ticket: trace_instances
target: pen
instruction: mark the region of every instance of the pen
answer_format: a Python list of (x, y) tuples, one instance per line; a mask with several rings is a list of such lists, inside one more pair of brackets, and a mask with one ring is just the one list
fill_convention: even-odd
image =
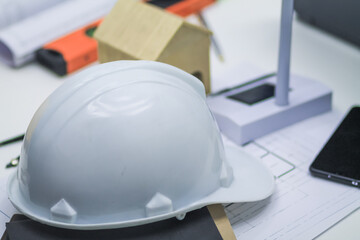
[(20, 160), (20, 156), (17, 157), (12, 159), (11, 160), (6, 166), (6, 168), (10, 168), (15, 167), (17, 166)]
[(21, 141), (24, 139), (25, 134), (23, 134), (9, 139), (3, 140), (5, 141), (0, 142), (0, 147), (3, 146), (16, 142)]
[[(216, 54), (221, 62), (224, 62), (224, 58), (220, 48), (214, 36), (214, 34), (213, 34), (209, 37), (211, 37), (211, 41), (214, 48)], [(198, 18), (202, 25), (210, 30), (210, 29), (204, 17), (201, 12), (198, 12), (197, 14)]]

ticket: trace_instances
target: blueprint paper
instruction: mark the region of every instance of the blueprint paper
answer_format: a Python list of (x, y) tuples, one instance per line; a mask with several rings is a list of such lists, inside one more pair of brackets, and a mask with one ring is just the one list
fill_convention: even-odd
[(19, 21), (35, 14), (43, 10), (53, 6), (66, 0), (30, 0), (32, 1), (26, 0), (0, 0), (0, 29), (7, 27)]
[[(234, 204), (226, 205), (226, 212), (238, 239), (266, 239), (270, 240), (291, 239), (313, 239), (355, 210), (360, 207), (360, 192), (358, 188), (329, 181), (311, 176), (308, 169), (311, 163), (336, 127), (341, 119), (341, 114), (337, 112), (330, 112), (301, 122), (258, 139), (243, 147), (245, 151), (260, 158), (272, 171), (276, 179), (276, 190), (270, 198), (259, 202)], [(224, 139), (227, 144), (234, 144), (228, 140)]]
[(96, 0), (72, 0), (60, 3), (29, 18), (23, 20), (0, 31), (0, 60), (11, 66), (18, 67), (29, 61), (33, 60), (35, 55), (35, 51), (39, 49), (44, 45), (64, 35), (100, 18), (105, 16), (111, 9), (117, 0), (104, 0), (100, 1)]
[(15, 169), (14, 169), (7, 171), (0, 179), (0, 237), (4, 232), (6, 227), (4, 223), (9, 222), (12, 215), (19, 212), (12, 206), (7, 196), (6, 186), (8, 177)]
[[(304, 239), (313, 239), (329, 228), (360, 207), (360, 192), (358, 188), (310, 176), (309, 167), (340, 122), (343, 116), (338, 110), (310, 118), (257, 139), (242, 147), (245, 151), (261, 159), (263, 163), (269, 167), (276, 179), (276, 188), (274, 194), (269, 198), (259, 202), (247, 203), (227, 204), (225, 210), (237, 238), (254, 240), (261, 239), (273, 240)], [(236, 67), (216, 72), (217, 90), (224, 89), (244, 83), (246, 76), (250, 82), (256, 76), (268, 73), (245, 64), (240, 64)], [(232, 141), (223, 136), (224, 144), (236, 146)]]

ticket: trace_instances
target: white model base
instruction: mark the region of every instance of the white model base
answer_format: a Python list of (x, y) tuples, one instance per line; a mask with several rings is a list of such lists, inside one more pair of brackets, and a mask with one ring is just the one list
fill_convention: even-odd
[(296, 76), (291, 76), (289, 98), (289, 105), (285, 106), (279, 106), (275, 104), (275, 96), (251, 105), (249, 105), (226, 97), (248, 90), (265, 83), (270, 83), (276, 86), (276, 75), (247, 85), (237, 89), (225, 92), (220, 95), (208, 97), (207, 102), (217, 121), (221, 131), (225, 135), (236, 143), (242, 145), (250, 141), (284, 127), (313, 116), (331, 110), (331, 105), (332, 93), (331, 89), (320, 83), (307, 78)]

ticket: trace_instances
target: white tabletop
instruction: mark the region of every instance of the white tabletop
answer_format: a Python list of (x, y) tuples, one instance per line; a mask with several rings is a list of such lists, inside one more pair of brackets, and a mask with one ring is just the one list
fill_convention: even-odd
[[(248, 62), (270, 71), (276, 70), (278, 47), (281, 0), (222, 0), (216, 5), (210, 7), (204, 14), (222, 49), (225, 59), (224, 65), (235, 65), (240, 62)], [(300, 22), (295, 18), (293, 29), (293, 40), (291, 70), (295, 73), (316, 79), (322, 82), (333, 89), (333, 107), (344, 112), (352, 105), (360, 102), (360, 49), (350, 44)], [(36, 63), (31, 63), (16, 70), (0, 64), (0, 140), (23, 133), (26, 129), (35, 111), (48, 95), (65, 81), (68, 77), (58, 77)], [(319, 239), (359, 239), (360, 233), (358, 226), (360, 219), (360, 211), (356, 211), (319, 237)], [(12, 157), (16, 157), (20, 150), (20, 144), (15, 144), (0, 148), (0, 166), (4, 166)], [(220, 70), (222, 66), (216, 59), (212, 51), (212, 72)], [(4, 168), (0, 167), (0, 176), (9, 173)]]

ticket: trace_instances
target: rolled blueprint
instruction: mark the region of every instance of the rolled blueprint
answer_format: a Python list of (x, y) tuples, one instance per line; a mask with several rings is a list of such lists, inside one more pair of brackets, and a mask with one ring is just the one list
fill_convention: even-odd
[(26, 0), (0, 0), (0, 29), (7, 27), (19, 21), (35, 14), (39, 12), (55, 5), (66, 0), (30, 0), (32, 1)]
[(63, 2), (8, 27), (0, 31), (0, 60), (8, 65), (16, 67), (20, 66), (29, 61), (33, 60), (35, 56), (35, 51), (39, 49), (45, 44), (58, 38), (106, 15), (112, 8), (116, 1), (116, 0), (73, 0)]

